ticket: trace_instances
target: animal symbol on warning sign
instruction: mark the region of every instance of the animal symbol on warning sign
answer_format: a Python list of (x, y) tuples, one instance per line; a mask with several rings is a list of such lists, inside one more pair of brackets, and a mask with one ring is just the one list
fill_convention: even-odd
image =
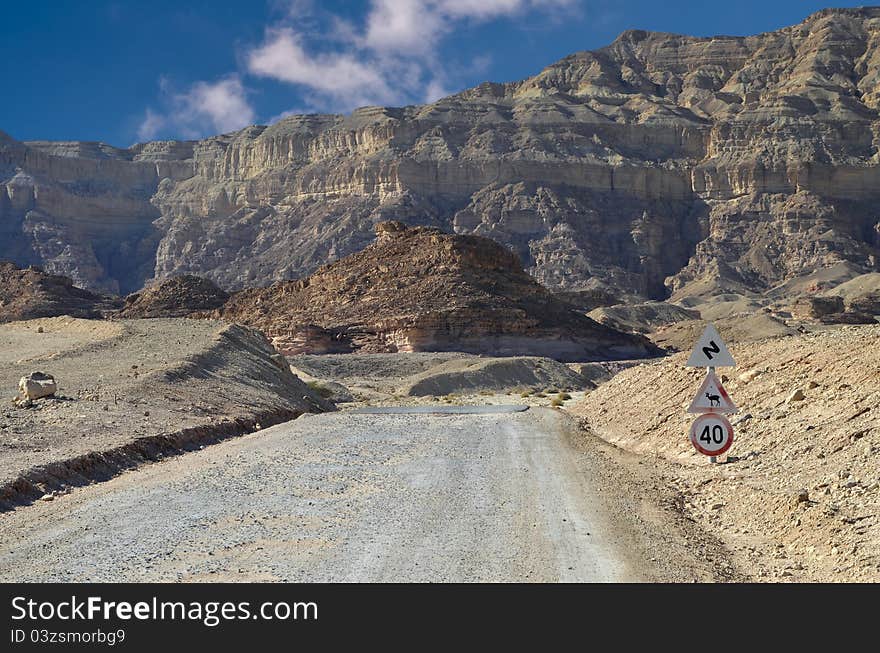
[(698, 392), (688, 408), (688, 412), (693, 413), (717, 412), (720, 413), (737, 413), (738, 409), (731, 399), (714, 372), (710, 370), (702, 383)]

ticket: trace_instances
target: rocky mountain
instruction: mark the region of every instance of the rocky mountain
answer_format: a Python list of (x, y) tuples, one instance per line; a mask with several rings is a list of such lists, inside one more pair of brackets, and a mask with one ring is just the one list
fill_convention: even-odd
[(762, 291), (823, 268), (846, 263), (854, 275), (877, 270), (880, 244), (878, 141), (880, 126), (880, 8), (822, 10), (795, 26), (755, 36), (702, 38), (632, 30), (600, 50), (576, 53), (519, 82), (481, 85), (429, 105), (398, 108), (367, 107), (346, 115), (300, 115), (199, 141), (144, 143), (125, 149), (83, 142), (18, 142), (0, 133), (0, 256), (67, 275), (88, 289), (126, 293), (139, 289), (145, 280), (189, 273), (206, 276), (228, 290), (302, 277), (324, 264), (362, 249), (371, 240), (374, 223), (389, 219), (489, 237), (513, 250), (536, 279), (554, 289), (574, 293), (586, 291), (648, 298)]
[(210, 311), (221, 307), (229, 299), (229, 294), (209, 280), (192, 275), (181, 275), (166, 279), (151, 286), (138, 293), (129, 294), (125, 299), (125, 305), (115, 316), (125, 318), (185, 317), (197, 311)]
[(116, 298), (104, 296), (76, 287), (69, 278), (48, 274), (38, 268), (19, 269), (14, 263), (0, 261), (0, 323), (63, 315), (84, 318), (98, 318), (119, 308), (121, 302)]
[(555, 296), (524, 272), (517, 256), (504, 246), (482, 237), (445, 234), (433, 227), (408, 227), (402, 223), (390, 221), (377, 224), (378, 240), (362, 251), (322, 267), (308, 278), (240, 291), (210, 316), (255, 326), (268, 335), (277, 349), (286, 354), (344, 353), (356, 351), (370, 353), (428, 351), (460, 351), (498, 356), (533, 355), (573, 361), (632, 358), (661, 353), (642, 336), (625, 334), (595, 322)]

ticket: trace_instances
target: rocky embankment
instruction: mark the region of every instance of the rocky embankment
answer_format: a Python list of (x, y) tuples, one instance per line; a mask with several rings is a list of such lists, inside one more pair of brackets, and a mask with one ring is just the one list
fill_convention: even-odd
[(626, 334), (593, 321), (560, 300), (524, 272), (515, 254), (487, 238), (446, 234), (434, 228), (409, 228), (397, 221), (378, 224), (378, 240), (363, 251), (321, 268), (308, 278), (241, 291), (211, 315), (260, 328), (284, 354), (314, 353), (452, 351), (493, 355), (532, 355), (572, 361), (631, 358), (659, 354), (659, 350), (642, 336)]
[(489, 237), (515, 250), (531, 274), (553, 290), (604, 290), (652, 298), (758, 291), (845, 261), (858, 273), (877, 270), (880, 229), (875, 209), (880, 193), (876, 138), (880, 120), (880, 8), (820, 10), (797, 25), (754, 36), (695, 37), (630, 30), (602, 49), (573, 54), (520, 82), (481, 85), (428, 105), (399, 108), (364, 107), (348, 115), (299, 115), (198, 141), (145, 143), (122, 149), (99, 143), (19, 141), (0, 133), (0, 255), (21, 265), (40, 264), (88, 289), (123, 294), (139, 290), (146, 280), (189, 273), (206, 276), (228, 291), (301, 277), (370, 243), (374, 223), (390, 219)]
[[(333, 408), (290, 372), (289, 367), (259, 332), (242, 326), (203, 320), (151, 320), (101, 321), (62, 317), (0, 324), (0, 385), (6, 398), (0, 414), (0, 510), (42, 498), (48, 500), (74, 486), (108, 478), (122, 470), (297, 417), (303, 413), (329, 410)], [(14, 406), (9, 400), (18, 388), (19, 378), (37, 370), (51, 374), (57, 382), (57, 391), (51, 396)]]
[(683, 509), (722, 538), (738, 556), (741, 569), (750, 570), (756, 579), (788, 581), (880, 581), (880, 477), (876, 463), (880, 448), (880, 325), (828, 327), (821, 332), (730, 345), (738, 366), (734, 369), (718, 369), (726, 388), (741, 411), (733, 418), (735, 442), (723, 464), (712, 465), (690, 445), (686, 433), (693, 416), (684, 412), (700, 383), (702, 371), (684, 368), (687, 353), (626, 369), (591, 393), (573, 409), (589, 430), (614, 444), (647, 457), (666, 472), (678, 488)]

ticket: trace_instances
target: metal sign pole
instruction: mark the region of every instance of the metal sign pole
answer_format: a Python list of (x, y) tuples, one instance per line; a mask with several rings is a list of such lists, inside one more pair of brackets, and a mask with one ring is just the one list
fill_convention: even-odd
[[(715, 456), (710, 456), (709, 460), (711, 465), (717, 463), (717, 457)], [(709, 366), (708, 370), (710, 374), (714, 374), (715, 372), (715, 366)]]

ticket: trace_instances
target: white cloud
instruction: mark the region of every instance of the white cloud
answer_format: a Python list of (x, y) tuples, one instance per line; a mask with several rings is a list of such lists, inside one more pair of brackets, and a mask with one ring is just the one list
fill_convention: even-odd
[(165, 117), (148, 108), (145, 113), (145, 118), (141, 123), (137, 131), (137, 136), (140, 141), (147, 141), (155, 138), (162, 130), (165, 126), (166, 122)]
[(290, 28), (269, 30), (263, 44), (250, 52), (247, 57), (247, 66), (251, 74), (305, 86), (314, 91), (340, 99), (353, 96), (362, 100), (369, 98), (369, 102), (382, 102), (392, 100), (395, 96), (377, 69), (346, 52), (309, 55), (301, 44), (302, 38)]
[(247, 100), (245, 90), (240, 80), (234, 76), (213, 83), (199, 82), (193, 85), (190, 90), (179, 98), (188, 114), (198, 121), (208, 120), (218, 131), (225, 132), (237, 130), (254, 122), (255, 115), (253, 109)]
[(432, 103), (451, 94), (449, 90), (448, 90), (443, 82), (437, 79), (432, 79), (427, 85), (425, 89), (423, 100), (426, 103)]
[(448, 28), (445, 18), (442, 13), (438, 12), (436, 4), (419, 0), (373, 0), (366, 22), (365, 42), (367, 47), (375, 51), (425, 55), (433, 51), (437, 43)]
[(143, 140), (151, 139), (162, 133), (169, 133), (189, 138), (196, 138), (213, 133), (224, 133), (237, 130), (255, 122), (255, 111), (247, 99), (247, 93), (238, 75), (231, 75), (212, 83), (201, 81), (195, 83), (181, 93), (173, 91), (169, 82), (164, 78), (159, 81), (165, 111), (160, 113), (148, 108), (145, 117), (138, 130), (138, 137)]
[[(443, 39), (464, 22), (477, 23), (538, 9), (549, 10), (571, 4), (577, 0), (371, 0), (362, 26), (325, 12), (321, 14), (314, 4), (298, 2), (279, 26), (267, 29), (263, 42), (248, 51), (244, 58), (249, 74), (301, 86), (306, 102), (314, 108), (333, 111), (348, 110), (367, 104), (397, 104), (432, 101), (449, 94), (451, 72), (440, 67), (439, 47)], [(479, 57), (469, 66), (452, 66), (461, 70), (481, 68), (483, 58)], [(308, 31), (292, 26), (308, 24)]]
[(506, 15), (511, 15), (522, 11), (527, 5), (540, 3), (531, 3), (524, 0), (440, 0), (437, 4), (446, 13), (451, 16), (464, 17), (489, 18)]
[(378, 51), (428, 55), (432, 53), (441, 39), (456, 28), (458, 22), (464, 21), (479, 22), (518, 15), (530, 10), (553, 11), (573, 5), (578, 0), (371, 0), (366, 26), (365, 43), (369, 48)]
[(292, 108), (270, 117), (267, 122), (269, 124), (273, 124), (281, 120), (290, 116), (297, 115), (302, 115), (310, 113), (309, 111), (304, 109), (298, 108)]

